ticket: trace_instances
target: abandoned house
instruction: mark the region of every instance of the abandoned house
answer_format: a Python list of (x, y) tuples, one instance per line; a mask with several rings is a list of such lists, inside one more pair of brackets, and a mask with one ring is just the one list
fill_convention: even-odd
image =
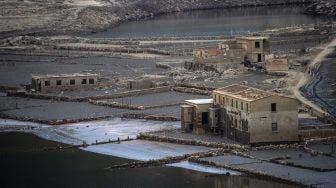
[(213, 100), (188, 100), (181, 107), (181, 126), (184, 131), (199, 134), (206, 132), (211, 132), (225, 136), (233, 140), (246, 144), (257, 144), (275, 142), (287, 142), (298, 141), (298, 103), (296, 99), (291, 98), (273, 93), (242, 85), (232, 85), (218, 89), (213, 92)]
[(270, 54), (270, 50), (269, 39), (268, 37), (238, 37), (240, 38), (236, 38), (237, 43), (242, 46), (243, 49), (245, 49), (245, 57), (250, 61), (253, 63), (260, 63), (265, 61), (265, 56), (269, 54)]
[(269, 39), (268, 37), (237, 37), (239, 38), (227, 40), (219, 44), (217, 48), (212, 48), (194, 49), (193, 51), (194, 63), (212, 64), (216, 64), (220, 67), (223, 64), (229, 65), (235, 64), (239, 64), (244, 62), (255, 63), (260, 63), (265, 62), (265, 56), (270, 54), (270, 50)]
[(89, 89), (97, 86), (98, 80), (98, 75), (96, 74), (91, 74), (87, 73), (83, 74), (76, 73), (78, 74), (70, 74), (48, 75), (50, 74), (44, 75), (32, 75), (32, 89), (39, 92), (55, 92), (67, 90), (72, 90)]

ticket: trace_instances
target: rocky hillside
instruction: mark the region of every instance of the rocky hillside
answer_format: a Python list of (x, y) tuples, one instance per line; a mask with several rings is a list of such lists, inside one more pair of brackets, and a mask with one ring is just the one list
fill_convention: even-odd
[(312, 4), (306, 9), (306, 13), (308, 14), (317, 15), (336, 16), (336, 1), (334, 0), (320, 0)]
[(2, 0), (0, 3), (0, 38), (2, 38), (19, 35), (33, 35), (68, 34), (78, 32), (93, 32), (99, 30), (105, 29), (114, 25), (131, 20), (136, 20), (161, 14), (172, 12), (206, 9), (257, 6), (280, 5), (293, 4), (310, 3), (314, 0), (47, 0), (43, 1), (37, 0)]
[[(307, 4), (312, 2), (312, 0), (115, 0), (113, 1), (120, 5), (120, 6), (116, 8), (102, 7), (89, 7), (86, 11), (82, 11), (80, 15), (81, 22), (81, 26), (85, 26), (87, 30), (91, 30), (98, 29), (104, 27), (104, 22), (111, 25), (131, 20), (136, 20), (141, 19), (145, 17), (150, 17), (166, 13), (183, 11), (196, 10), (208, 9), (227, 8), (237, 7), (260, 6), (280, 5), (299, 4)], [(96, 22), (95, 19), (88, 19), (88, 17), (95, 17), (96, 15), (101, 22)], [(106, 16), (115, 19), (111, 19), (105, 20)]]

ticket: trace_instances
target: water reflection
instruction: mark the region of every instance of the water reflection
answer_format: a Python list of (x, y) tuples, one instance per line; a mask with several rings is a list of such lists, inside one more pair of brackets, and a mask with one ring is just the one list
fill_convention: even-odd
[(152, 19), (126, 23), (120, 25), (110, 30), (89, 35), (89, 37), (148, 37), (153, 36), (157, 37), (170, 36), (193, 36), (234, 35), (263, 30), (304, 24), (316, 23), (329, 19), (324, 17), (314, 17), (302, 14), (304, 7), (300, 6), (285, 7), (283, 6), (277, 6), (273, 7), (234, 8), (230, 9), (213, 10), (197, 11), (169, 14), (156, 17)]
[(276, 183), (274, 182), (266, 181), (259, 179), (255, 179), (250, 177), (244, 176), (229, 176), (231, 177), (225, 176), (221, 176), (219, 177), (215, 177), (214, 180), (214, 187), (217, 188), (266, 188), (270, 187), (283, 188), (293, 188), (298, 186)]
[(182, 188), (190, 187), (195, 188), (214, 187), (218, 188), (231, 187), (254, 187), (259, 188), (261, 187), (280, 188), (288, 186), (274, 182), (262, 180), (244, 176), (230, 176), (220, 175), (220, 176), (173, 167), (159, 167), (145, 168), (123, 169), (116, 169), (109, 171), (103, 169), (111, 165), (122, 164), (130, 160), (86, 152), (78, 150), (50, 151), (41, 151), (41, 148), (57, 146), (61, 144), (40, 139), (32, 135), (17, 133), (0, 133), (0, 187), (4, 187), (8, 188), (15, 187), (32, 187), (36, 188), (41, 187), (55, 188), (64, 187), (82, 187), (80, 188), (91, 187), (152, 187)]

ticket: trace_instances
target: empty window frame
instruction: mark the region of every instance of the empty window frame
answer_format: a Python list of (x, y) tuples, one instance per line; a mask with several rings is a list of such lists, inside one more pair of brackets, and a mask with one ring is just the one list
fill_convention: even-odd
[(89, 79), (89, 84), (94, 84), (95, 80), (94, 82), (94, 79), (90, 78), (92, 79)]
[(75, 80), (70, 80), (70, 85), (75, 85)]
[(257, 54), (257, 62), (262, 62), (262, 54)]
[(236, 108), (238, 108), (238, 100), (236, 100)]
[(242, 130), (248, 132), (248, 121), (246, 120), (242, 120)]
[(50, 81), (48, 80), (47, 79), (44, 83), (45, 86), (50, 86)]
[(275, 103), (271, 103), (271, 112), (276, 112), (277, 110), (277, 104)]
[(241, 110), (243, 110), (243, 102), (241, 102)]
[(250, 110), (249, 109), (249, 105), (250, 104), (246, 103), (246, 111)]
[(261, 42), (257, 41), (255, 43), (255, 48), (260, 48), (260, 43)]
[(231, 107), (233, 107), (233, 99), (231, 99)]
[(87, 84), (87, 79), (82, 79), (82, 83), (81, 81), (82, 84)]
[(62, 84), (62, 80), (56, 80), (56, 84), (57, 86), (61, 86)]
[(273, 122), (275, 123), (272, 123), (272, 131), (275, 132), (273, 131), (278, 131), (278, 126), (277, 122)]

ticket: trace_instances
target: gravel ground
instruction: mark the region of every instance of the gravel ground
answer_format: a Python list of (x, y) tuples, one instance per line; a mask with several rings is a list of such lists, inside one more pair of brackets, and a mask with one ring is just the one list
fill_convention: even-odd
[(287, 156), (292, 158), (288, 159), (286, 159), (283, 161), (291, 162), (295, 165), (325, 169), (336, 169), (336, 158), (332, 157), (322, 156), (313, 156), (310, 154), (302, 150), (298, 149), (283, 149), (279, 150), (269, 150), (251, 151), (249, 154), (259, 159), (269, 159), (277, 157), (285, 157)]
[[(332, 151), (332, 145), (330, 144), (311, 144), (313, 145), (309, 145), (308, 147), (314, 150), (323, 152), (327, 153), (331, 153)], [(336, 145), (334, 145), (333, 148), (334, 148), (333, 151), (334, 151), (332, 155), (334, 157), (336, 157)]]
[(117, 99), (113, 99), (110, 101), (114, 101), (119, 103), (123, 103), (135, 105), (146, 106), (162, 105), (173, 104), (181, 103), (185, 100), (192, 99), (201, 99), (210, 98), (210, 96), (198, 95), (170, 91), (168, 92), (155, 93), (153, 94), (143, 95), (131, 97), (126, 97)]
[(71, 59), (66, 60), (65, 62), (72, 63), (77, 63), (81, 65), (90, 67), (93, 66), (95, 70), (99, 71), (100, 72), (102, 76), (129, 76), (131, 77), (140, 76), (144, 74), (153, 74), (158, 73), (163, 71), (163, 69), (157, 68), (156, 68), (154, 60), (142, 59), (120, 58), (104, 57), (100, 57), (96, 56), (98, 57), (91, 57)]
[(230, 75), (226, 78), (219, 78), (215, 80), (205, 82), (204, 80), (195, 81), (191, 81), (191, 83), (201, 86), (205, 85), (211, 87), (222, 87), (233, 84), (239, 84), (246, 81), (246, 85), (262, 89), (274, 89), (275, 85), (274, 84), (270, 84), (264, 83), (262, 82), (268, 79), (278, 79), (282, 77), (278, 76), (271, 76), (264, 73), (255, 71), (251, 72), (247, 71), (237, 75)]
[[(117, 109), (106, 107), (93, 105), (85, 102), (68, 102), (54, 101), (34, 99), (23, 98), (7, 97), (0, 97), (0, 108), (2, 111), (2, 113), (19, 117), (31, 117), (43, 120), (48, 120), (71, 119), (92, 118), (106, 116), (116, 116), (126, 111), (127, 110), (121, 109)], [(18, 105), (18, 109), (16, 109), (16, 102)]]
[(303, 169), (286, 166), (272, 163), (268, 162), (264, 162), (252, 159), (236, 156), (219, 156), (215, 157), (202, 158), (202, 160), (206, 161), (210, 161), (222, 165), (227, 165), (232, 164), (233, 167), (235, 167), (253, 172), (254, 173), (260, 173), (270, 175), (275, 177), (284, 178), (293, 181), (300, 182), (306, 185), (318, 184), (326, 188), (331, 188), (335, 186), (336, 180), (336, 171), (326, 172), (319, 172)]
[[(6, 55), (6, 59), (2, 64), (0, 61), (0, 85), (13, 86), (27, 85), (31, 83), (31, 74), (57, 74), (85, 72), (98, 73), (103, 77), (106, 76), (111, 78), (116, 77), (132, 77), (132, 78), (146, 74), (155, 74), (164, 70), (155, 67), (155, 62), (151, 60), (118, 58), (100, 57), (75, 58), (69, 58), (65, 60), (46, 61), (30, 56), (26, 56)], [(9, 59), (13, 60), (16, 63), (13, 65)], [(6, 64), (10, 62), (9, 66)], [(53, 57), (49, 58), (53, 60)]]
[(159, 108), (155, 108), (142, 111), (145, 113), (145, 114), (157, 116), (171, 116), (176, 118), (180, 118), (181, 117), (180, 110), (180, 106), (178, 105), (174, 106), (172, 106)]

